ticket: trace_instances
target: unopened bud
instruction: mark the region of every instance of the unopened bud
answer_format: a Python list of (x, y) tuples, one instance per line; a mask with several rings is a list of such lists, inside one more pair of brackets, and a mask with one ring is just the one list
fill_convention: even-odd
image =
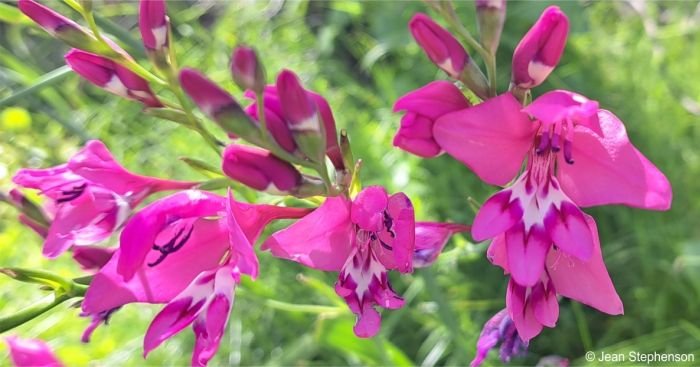
[(476, 0), (476, 5), (477, 17), (480, 35), (480, 42), (491, 54), (495, 54), (499, 44), (505, 18), (506, 10), (506, 0)]
[(469, 61), (469, 56), (465, 49), (453, 35), (428, 16), (419, 12), (413, 17), (409, 23), (409, 28), (414, 38), (424, 51), (431, 61), (444, 71), (451, 77), (457, 79), (460, 75)]
[(299, 171), (291, 164), (278, 158), (266, 150), (256, 147), (233, 144), (227, 147), (223, 153), (222, 170), (229, 177), (259, 191), (264, 191), (277, 194), (288, 194), (295, 191), (302, 184), (302, 177)]
[(122, 97), (139, 101), (149, 107), (162, 107), (162, 104), (153, 93), (147, 81), (129, 69), (107, 58), (77, 49), (74, 49), (65, 55), (66, 62), (72, 70), (88, 81), (107, 91)]
[(240, 46), (234, 49), (231, 62), (231, 71), (233, 79), (240, 88), (244, 90), (251, 90), (258, 94), (263, 92), (265, 85), (265, 76), (264, 69), (260, 63), (256, 53), (252, 48)]
[(283, 113), (295, 140), (300, 150), (313, 161), (318, 162), (322, 162), (324, 158), (326, 149), (326, 140), (325, 129), (317, 107), (315, 101), (303, 87), (298, 78), (294, 73), (288, 70), (283, 70), (278, 76), (276, 84), (277, 89)]
[(556, 6), (551, 6), (546, 9), (538, 20), (519, 43), (514, 52), (512, 66), (512, 83), (519, 88), (524, 89), (532, 88), (542, 83), (558, 63), (564, 50), (568, 34), (569, 24), (567, 16)]
[(170, 63), (169, 55), (170, 31), (170, 24), (169, 19), (166, 13), (166, 5), (164, 0), (141, 0), (139, 11), (139, 27), (144, 46), (150, 59), (158, 69), (165, 70)]
[(64, 42), (73, 47), (91, 51), (93, 52), (106, 51), (93, 35), (88, 31), (70, 19), (58, 13), (51, 9), (32, 0), (18, 0), (18, 7), (21, 11), (54, 37)]
[(225, 131), (236, 135), (251, 141), (256, 141), (259, 134), (259, 130), (257, 124), (243, 111), (241, 107), (229, 93), (207, 78), (198, 71), (193, 69), (185, 68), (180, 73), (179, 79), (183, 89), (201, 110), (206, 115), (213, 120)]

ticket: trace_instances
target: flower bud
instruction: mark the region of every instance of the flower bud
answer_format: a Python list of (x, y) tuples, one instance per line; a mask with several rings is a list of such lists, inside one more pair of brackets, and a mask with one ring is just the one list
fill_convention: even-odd
[(295, 167), (273, 155), (268, 151), (257, 147), (238, 145), (233, 144), (227, 147), (223, 154), (222, 170), (229, 177), (259, 191), (265, 191), (278, 194), (287, 194), (294, 191), (299, 187), (302, 181), (302, 177), (299, 171)]
[(232, 76), (237, 85), (244, 90), (250, 89), (256, 93), (262, 93), (265, 86), (265, 76), (264, 69), (260, 63), (256, 53), (252, 48), (246, 47), (238, 47), (234, 49), (231, 62), (231, 70)]
[(415, 40), (422, 48), (431, 61), (453, 78), (461, 81), (478, 96), (483, 99), (487, 99), (489, 87), (486, 79), (480, 69), (470, 58), (464, 48), (454, 36), (425, 14), (419, 13), (413, 17), (409, 23), (409, 28)]
[(506, 0), (476, 0), (476, 7), (478, 24), (480, 35), (480, 42), (491, 54), (495, 54), (499, 44), (505, 18), (506, 10)]
[(326, 144), (325, 127), (319, 114), (318, 109), (314, 100), (302, 86), (297, 76), (292, 72), (288, 70), (283, 70), (278, 76), (276, 84), (282, 111), (294, 138), (300, 150), (311, 160), (317, 162), (322, 162), (324, 158), (326, 149)]
[(456, 111), (470, 107), (470, 103), (455, 85), (446, 81), (435, 81), (423, 87), (409, 93), (398, 99), (393, 108), (394, 112), (401, 111), (408, 111), (401, 121), (401, 125), (393, 141), (393, 145), (421, 157), (427, 158), (434, 157), (442, 153), (442, 149), (433, 138), (433, 124), (440, 117), (450, 112)]
[(70, 19), (32, 0), (18, 0), (18, 7), (21, 11), (54, 37), (64, 42), (73, 47), (92, 51), (96, 52), (102, 49), (102, 47), (95, 37), (88, 31)]
[(169, 46), (169, 19), (166, 13), (166, 6), (164, 0), (141, 0), (139, 12), (139, 27), (144, 46), (148, 50), (160, 50)]
[(538, 20), (519, 43), (514, 52), (512, 66), (512, 83), (519, 88), (524, 89), (532, 88), (542, 83), (558, 63), (565, 47), (569, 28), (569, 21), (565, 14), (556, 6), (551, 6), (546, 9)]
[(424, 51), (431, 61), (453, 78), (458, 78), (469, 60), (469, 56), (463, 47), (455, 37), (428, 16), (419, 12), (413, 17), (409, 23), (409, 28), (414, 38)]
[(179, 79), (183, 89), (197, 105), (202, 111), (206, 115), (216, 122), (224, 131), (231, 133), (251, 141), (256, 141), (259, 131), (257, 124), (248, 117), (233, 97), (227, 92), (196, 70), (185, 68), (180, 73)]
[(80, 50), (74, 49), (65, 55), (66, 62), (72, 70), (88, 81), (107, 91), (122, 97), (139, 101), (149, 107), (162, 107), (161, 103), (153, 93), (147, 81), (125, 67), (107, 58)]
[[(297, 151), (297, 146), (288, 125), (284, 118), (276, 87), (274, 86), (269, 86), (264, 88), (263, 97), (263, 104), (266, 127), (276, 142), (286, 151), (290, 153)], [(258, 109), (258, 103), (256, 94), (251, 90), (247, 90), (244, 94), (245, 97), (254, 101), (252, 104), (245, 108), (245, 112), (253, 119), (259, 122)]]

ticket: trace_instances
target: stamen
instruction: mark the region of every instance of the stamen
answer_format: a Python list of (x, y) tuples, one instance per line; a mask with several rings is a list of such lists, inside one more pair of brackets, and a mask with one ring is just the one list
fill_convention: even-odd
[(194, 227), (192, 225), (186, 235), (176, 243), (176, 242), (183, 233), (185, 229), (184, 227), (177, 232), (174, 237), (163, 246), (153, 245), (152, 249), (160, 252), (161, 253), (158, 259), (151, 263), (147, 263), (149, 267), (153, 267), (159, 264), (164, 261), (167, 256), (177, 251), (183, 247), (190, 237), (193, 231)]
[(56, 202), (60, 204), (60, 203), (69, 202), (81, 196), (87, 186), (87, 183), (83, 183), (82, 185), (77, 186), (73, 186), (73, 188), (69, 190), (61, 190), (62, 197), (56, 200)]
[(549, 145), (549, 133), (545, 131), (541, 134), (540, 139), (540, 143), (538, 147), (536, 148), (535, 152), (540, 155), (543, 154), (548, 147)]
[(565, 139), (564, 144), (563, 152), (565, 160), (568, 164), (573, 164), (574, 162), (573, 158), (572, 157), (572, 148), (573, 144), (570, 140), (566, 140)]
[(555, 133), (554, 133), (551, 140), (551, 148), (552, 152), (556, 152), (555, 153), (560, 151), (559, 138), (560, 138), (559, 134)]

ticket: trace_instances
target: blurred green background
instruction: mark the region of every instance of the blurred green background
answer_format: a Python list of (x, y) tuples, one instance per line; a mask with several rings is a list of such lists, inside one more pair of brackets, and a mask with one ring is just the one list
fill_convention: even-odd
[[(571, 19), (571, 34), (563, 59), (545, 84), (533, 90), (536, 96), (556, 87), (572, 90), (594, 99), (625, 121), (631, 140), (672, 182), (675, 198), (670, 212), (650, 212), (623, 207), (605, 207), (585, 210), (597, 219), (606, 263), (625, 306), (625, 316), (613, 317), (565, 299), (561, 301), (561, 314), (556, 329), (546, 329), (530, 345), (530, 354), (512, 363), (532, 365), (542, 356), (555, 354), (569, 358), (576, 365), (585, 363), (585, 351), (694, 353), (700, 358), (700, 154), (700, 7), (697, 1), (661, 2), (569, 2), (559, 4)], [(432, 160), (419, 159), (390, 146), (401, 115), (391, 113), (392, 102), (403, 94), (444, 75), (433, 66), (410, 37), (406, 23), (415, 12), (428, 10), (422, 2), (262, 1), (168, 2), (179, 64), (199, 68), (237, 96), (242, 96), (229, 77), (228, 62), (233, 45), (244, 43), (256, 47), (271, 77), (284, 67), (299, 72), (307, 86), (328, 98), (339, 126), (348, 130), (355, 155), (364, 160), (363, 184), (384, 184), (392, 191), (405, 191), (414, 201), (419, 219), (470, 223), (475, 214), (467, 198), (481, 202), (497, 189), (481, 183), (468, 169), (446, 155)], [(369, 340), (356, 339), (351, 330), (353, 316), (346, 312), (308, 313), (277, 302), (334, 306), (339, 300), (331, 295), (336, 274), (325, 274), (261, 253), (261, 278), (239, 289), (227, 332), (212, 365), (466, 365), (472, 358), (482, 323), (503, 307), (507, 279), (485, 259), (486, 244), (472, 244), (466, 235), (453, 239), (436, 265), (407, 276), (391, 275), (395, 289), (408, 300), (402, 310), (383, 312), (384, 322), (380, 336)], [(182, 156), (195, 157), (218, 165), (218, 159), (200, 138), (174, 124), (143, 115), (141, 105), (110, 95), (69, 73), (53, 84), (0, 106), (0, 190), (10, 190), (12, 173), (21, 167), (46, 167), (64, 162), (88, 138), (102, 139), (122, 163), (133, 171), (156, 176), (200, 180), (205, 178), (177, 159)], [(90, 345), (82, 345), (78, 338), (89, 322), (66, 304), (10, 333), (45, 339), (68, 365), (189, 365), (193, 335), (188, 328), (142, 360), (142, 337), (151, 319), (162, 305), (128, 305), (114, 315), (109, 325), (96, 330)], [(18, 12), (13, 3), (0, 3), (0, 100), (36, 82), (43, 75), (62, 66), (67, 47), (54, 40)], [(80, 276), (80, 271), (67, 255), (53, 262), (40, 257), (40, 238), (16, 222), (16, 211), (0, 205), (0, 266), (43, 267), (67, 276)], [(510, 58), (515, 45), (547, 4), (543, 2), (510, 2), (499, 54), (499, 92), (508, 87)], [(98, 1), (94, 7), (100, 15), (130, 32), (132, 38), (114, 37), (138, 58), (137, 2)], [(0, 283), (0, 314), (6, 315), (44, 296), (36, 287), (1, 278)], [(465, 26), (476, 33), (473, 3), (458, 2), (456, 7)], [(78, 15), (58, 1), (43, 2), (76, 20)], [(0, 349), (1, 364), (8, 364), (6, 347)], [(486, 364), (501, 364), (492, 352)], [(271, 202), (275, 198), (263, 195), (257, 200)]]

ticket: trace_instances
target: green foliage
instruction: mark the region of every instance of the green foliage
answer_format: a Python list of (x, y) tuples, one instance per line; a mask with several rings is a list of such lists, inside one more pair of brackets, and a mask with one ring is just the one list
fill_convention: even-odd
[[(585, 210), (596, 217), (607, 266), (625, 306), (625, 316), (613, 317), (563, 299), (559, 324), (531, 342), (529, 355), (515, 363), (534, 364), (541, 356), (557, 354), (583, 365), (586, 350), (697, 353), (700, 348), (700, 195), (700, 131), (697, 126), (700, 116), (700, 21), (697, 2), (660, 2), (567, 2), (560, 4), (572, 21), (570, 40), (560, 65), (535, 94), (562, 87), (595, 99), (625, 121), (632, 142), (671, 179), (676, 197), (669, 212), (649, 212), (623, 207), (604, 207)], [(347, 129), (355, 156), (363, 160), (362, 184), (384, 184), (392, 191), (403, 190), (415, 201), (418, 219), (469, 223), (475, 215), (468, 198), (481, 203), (495, 190), (479, 181), (467, 168), (447, 156), (424, 161), (390, 146), (401, 116), (390, 111), (395, 98), (436, 78), (444, 78), (410, 39), (406, 24), (415, 11), (428, 11), (420, 2), (261, 2), (168, 2), (179, 64), (200, 69), (242, 100), (242, 95), (230, 78), (228, 64), (232, 46), (243, 42), (256, 48), (270, 76), (287, 67), (299, 73), (307, 86), (328, 98), (340, 128)], [(319, 273), (261, 252), (261, 276), (257, 282), (246, 281), (238, 292), (229, 327), (213, 365), (405, 365), (466, 364), (471, 360), (482, 323), (503, 307), (506, 281), (500, 270), (489, 264), (485, 257), (486, 244), (471, 244), (467, 236), (455, 238), (434, 268), (393, 279), (396, 290), (406, 296), (407, 308), (384, 312), (384, 330), (373, 340), (356, 339), (351, 331), (352, 319), (331, 290), (336, 275)], [(201, 167), (218, 166), (218, 157), (188, 129), (143, 113), (140, 105), (101, 91), (72, 74), (59, 74), (66, 48), (19, 15), (12, 4), (0, 3), (0, 101), (27, 90), (0, 110), (0, 186), (4, 192), (12, 187), (10, 177), (19, 167), (45, 167), (63, 162), (88, 138), (100, 138), (131, 171), (177, 179), (206, 180), (216, 178)], [(80, 345), (79, 336), (89, 320), (78, 317), (78, 310), (63, 303), (52, 312), (13, 331), (24, 337), (39, 337), (48, 341), (67, 365), (143, 365), (141, 344), (144, 332), (161, 305), (129, 305), (113, 315), (110, 325), (97, 330), (90, 345)], [(0, 205), (0, 265), (46, 269), (69, 278), (82, 275), (67, 255), (53, 262), (40, 258), (40, 238), (15, 221), (16, 211)], [(511, 1), (498, 59), (500, 91), (508, 86), (510, 57), (515, 46), (546, 4)], [(95, 10), (105, 18), (97, 21), (135, 56), (137, 5), (127, 2), (96, 2)], [(11, 313), (46, 295), (36, 288), (4, 277), (0, 279), (0, 314)], [(188, 330), (165, 343), (145, 360), (150, 365), (187, 365), (194, 337)], [(469, 30), (476, 32), (473, 4), (459, 1), (457, 10)], [(325, 305), (318, 313), (285, 307), (280, 304)], [(270, 202), (276, 199), (245, 191), (239, 197)], [(54, 1), (50, 5), (77, 19), (76, 13)], [(227, 137), (208, 121), (206, 126), (222, 140)], [(114, 29), (130, 29), (131, 40)], [(493, 353), (487, 363), (498, 363)]]

